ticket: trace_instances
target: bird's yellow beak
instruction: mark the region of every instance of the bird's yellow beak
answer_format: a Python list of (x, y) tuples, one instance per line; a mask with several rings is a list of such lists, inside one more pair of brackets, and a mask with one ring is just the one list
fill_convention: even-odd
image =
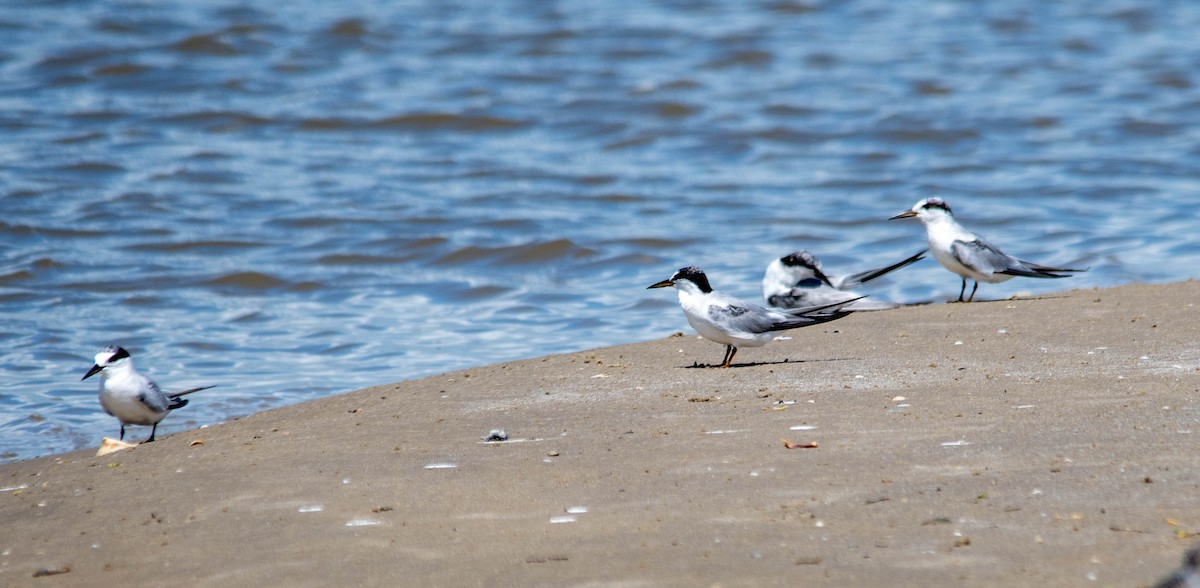
[(674, 281), (667, 279), (669, 280), (664, 280), (647, 287), (647, 289), (661, 288), (666, 287), (670, 287), (674, 285)]

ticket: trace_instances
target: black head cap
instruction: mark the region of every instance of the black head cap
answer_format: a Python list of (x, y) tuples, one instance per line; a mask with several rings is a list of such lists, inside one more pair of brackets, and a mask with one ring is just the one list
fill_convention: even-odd
[(689, 266), (680, 269), (672, 276), (671, 281), (676, 281), (682, 279), (686, 279), (696, 284), (702, 292), (707, 293), (713, 292), (705, 273), (697, 267)]
[(932, 209), (937, 208), (945, 210), (948, 214), (953, 214), (953, 213), (950, 207), (943, 199), (936, 197), (932, 197), (924, 200), (923, 209)]
[(107, 363), (111, 363), (121, 359), (127, 358), (131, 357), (128, 351), (121, 347), (116, 345), (107, 345), (102, 351), (102, 353), (111, 353), (110, 357), (107, 361)]
[(832, 283), (820, 268), (820, 263), (817, 258), (807, 251), (802, 250), (784, 257), (780, 260), (785, 266), (792, 267), (803, 267), (809, 269), (820, 282), (832, 287)]
[(819, 268), (819, 262), (810, 252), (801, 250), (783, 257), (780, 260), (784, 265), (789, 267), (800, 266), (809, 268), (814, 270)]
[(100, 372), (108, 366), (119, 360), (131, 357), (125, 349), (115, 345), (108, 345), (95, 355), (96, 362), (88, 372), (82, 377), (83, 381)]

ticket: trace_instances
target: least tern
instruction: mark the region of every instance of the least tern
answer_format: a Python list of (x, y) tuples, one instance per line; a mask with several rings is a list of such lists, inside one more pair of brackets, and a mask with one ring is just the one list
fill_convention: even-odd
[(1064, 278), (1069, 276), (1059, 274), (1088, 271), (1085, 269), (1073, 269), (1052, 267), (1022, 260), (1007, 254), (980, 236), (962, 227), (954, 218), (950, 207), (944, 200), (935, 197), (921, 200), (909, 210), (893, 216), (890, 220), (915, 217), (924, 224), (931, 251), (940, 264), (948, 270), (962, 277), (962, 286), (958, 300), (962, 303), (968, 278), (975, 281), (970, 297), (966, 301), (972, 301), (980, 282), (997, 283), (1006, 281), (1015, 276), (1039, 278)]
[(109, 345), (95, 355), (95, 363), (82, 379), (86, 379), (96, 374), (101, 373), (99, 403), (106, 413), (120, 420), (120, 440), (124, 438), (126, 424), (152, 426), (151, 434), (145, 442), (154, 442), (157, 425), (170, 411), (185, 406), (189, 401), (180, 397), (187, 394), (214, 387), (208, 386), (169, 393), (163, 393), (157, 384), (136, 370), (129, 352), (117, 345)]
[[(888, 273), (904, 267), (924, 258), (924, 250), (900, 262), (884, 267), (839, 277), (831, 278), (822, 271), (820, 261), (808, 251), (798, 251), (771, 262), (766, 269), (762, 283), (763, 296), (771, 307), (794, 308), (849, 302), (848, 301), (859, 296), (849, 290)], [(846, 305), (844, 309), (856, 311), (890, 309), (901, 305), (879, 301), (860, 300)]]
[(845, 302), (799, 309), (767, 309), (712, 289), (704, 272), (697, 267), (684, 267), (677, 271), (671, 278), (651, 285), (648, 289), (674, 286), (677, 290), (680, 304), (689, 324), (705, 339), (726, 345), (725, 355), (720, 366), (728, 369), (739, 347), (760, 347), (774, 339), (776, 331), (810, 326), (842, 318), (853, 312), (841, 309)]

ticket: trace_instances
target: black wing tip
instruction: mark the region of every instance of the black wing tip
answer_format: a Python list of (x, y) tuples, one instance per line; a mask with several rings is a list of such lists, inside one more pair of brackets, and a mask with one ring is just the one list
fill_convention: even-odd
[(774, 323), (767, 331), (777, 331), (814, 326), (843, 318), (854, 313), (854, 311), (841, 310), (828, 313), (811, 315), (804, 315), (795, 319), (788, 320)]
[(1054, 273), (1080, 273), (1090, 271), (1090, 266), (1086, 268), (1064, 268), (1044, 265), (1024, 260), (1017, 260), (1027, 268), (1037, 272)]
[(1019, 277), (1023, 277), (1047, 279), (1056, 279), (1072, 277), (1068, 275), (1062, 275), (1041, 271), (1011, 270), (1012, 269), (995, 272), (995, 273)]
[(816, 321), (814, 324), (819, 324), (841, 319), (854, 314), (855, 311), (851, 310), (838, 310), (830, 312), (807, 317)]
[(791, 309), (782, 309), (786, 312), (798, 317), (818, 317), (837, 312), (854, 312), (851, 310), (843, 310), (842, 307), (868, 297), (864, 295), (837, 302), (809, 308)]
[(923, 250), (903, 260), (885, 267), (869, 270), (851, 275), (844, 280), (845, 287), (852, 287), (849, 285), (856, 285), (868, 282), (897, 270), (901, 269), (924, 259), (928, 249)]
[(1087, 272), (1090, 268), (1079, 269), (1069, 268), (1040, 267), (1039, 267), (1033, 269), (1038, 272), (1047, 273), (1080, 273)]
[(1015, 276), (1037, 278), (1048, 278), (1052, 279), (1073, 277), (1070, 275), (1059, 275), (1065, 273), (1070, 274), (1087, 272), (1090, 268), (1079, 269), (1050, 267), (1034, 264), (1030, 264), (1026, 262), (1024, 268), (1012, 268), (997, 272), (996, 273)]
[(168, 393), (167, 395), (171, 398), (177, 398), (182, 396), (188, 394), (209, 389), (216, 387), (216, 385), (210, 385), (208, 386), (199, 387)]

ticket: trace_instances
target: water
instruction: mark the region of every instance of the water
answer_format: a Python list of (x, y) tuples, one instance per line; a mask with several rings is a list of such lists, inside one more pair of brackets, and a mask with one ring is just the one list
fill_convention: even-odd
[[(1200, 261), (1195, 210), (1200, 201), (1199, 3), (1126, 1), (981, 3), (806, 0), (570, 3), (541, 0), (486, 2), (182, 2), (154, 1), (3, 3), (0, 20), (0, 453), (7, 460), (95, 445), (118, 427), (95, 403), (96, 383), (79, 381), (99, 347), (114, 341), (129, 348), (141, 368), (169, 389), (216, 383), (162, 423), (166, 433), (339, 392), (498, 361), (661, 337), (687, 327), (670, 292), (643, 289), (688, 263), (705, 267), (716, 287), (756, 300), (762, 270), (772, 258), (808, 247), (836, 274), (894, 262), (924, 247), (920, 225), (883, 220), (931, 194), (945, 197), (967, 224), (1018, 255), (1046, 263), (1091, 266), (1091, 272), (1064, 281), (1019, 280), (981, 287), (982, 296), (1194, 278)], [(905, 270), (869, 292), (891, 301), (956, 297), (960, 282), (929, 260)]]

